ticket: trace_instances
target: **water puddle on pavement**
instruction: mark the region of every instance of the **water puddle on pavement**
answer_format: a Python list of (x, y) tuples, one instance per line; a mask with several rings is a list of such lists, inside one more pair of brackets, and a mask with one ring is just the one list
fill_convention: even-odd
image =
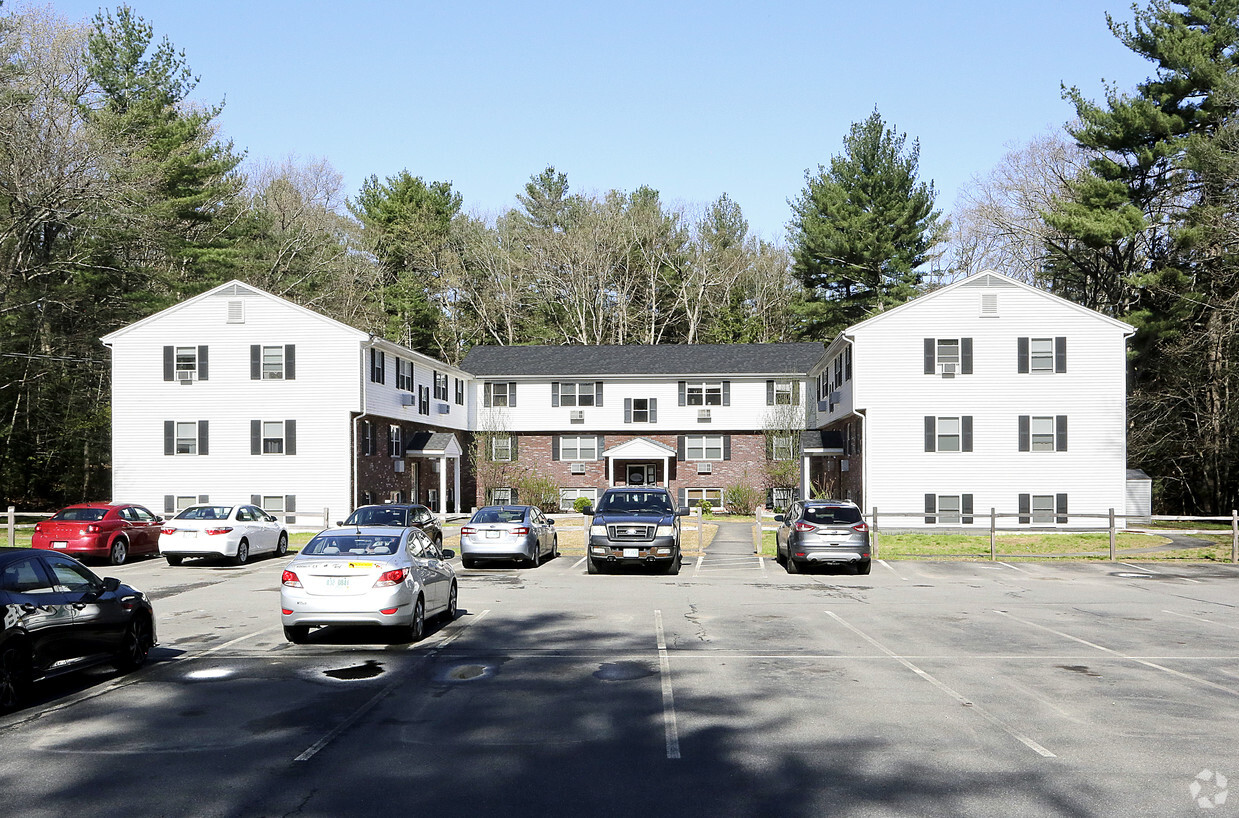
[(626, 681), (649, 677), (655, 675), (655, 670), (644, 664), (636, 662), (603, 663), (593, 675), (597, 678), (606, 681)]
[(363, 664), (346, 668), (323, 671), (324, 675), (338, 680), (356, 680), (373, 678), (385, 672), (381, 664), (371, 658)]

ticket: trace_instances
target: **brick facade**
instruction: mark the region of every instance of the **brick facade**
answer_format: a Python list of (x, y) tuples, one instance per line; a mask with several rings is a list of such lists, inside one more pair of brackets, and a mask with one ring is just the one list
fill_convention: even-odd
[[(448, 458), (446, 482), (449, 510), (454, 509), (454, 470), (460, 463), (462, 510), (469, 511), (469, 501), (476, 493), (474, 474), (468, 463), (473, 435), (462, 431), (399, 419), (368, 416), (374, 435), (374, 455), (363, 454), (361, 441), (354, 441), (353, 451), (357, 462), (357, 476), (354, 494), (356, 504), (393, 502), (398, 498), (404, 502), (422, 503), (437, 512), (439, 505), (430, 503), (430, 492), (439, 490), (440, 480), (435, 465), (439, 458), (404, 456), (392, 457), (389, 451), (389, 427), (395, 425), (402, 429), (402, 449), (413, 434), (420, 432), (445, 432), (455, 435), (463, 453), (460, 459)], [(404, 471), (396, 471), (395, 462), (404, 462)]]

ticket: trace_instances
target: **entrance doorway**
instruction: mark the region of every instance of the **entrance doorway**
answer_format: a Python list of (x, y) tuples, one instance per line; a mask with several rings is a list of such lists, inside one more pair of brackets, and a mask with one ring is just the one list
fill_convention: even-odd
[(653, 464), (629, 464), (627, 467), (627, 476), (626, 481), (629, 486), (638, 486), (655, 485), (657, 481), (657, 467)]

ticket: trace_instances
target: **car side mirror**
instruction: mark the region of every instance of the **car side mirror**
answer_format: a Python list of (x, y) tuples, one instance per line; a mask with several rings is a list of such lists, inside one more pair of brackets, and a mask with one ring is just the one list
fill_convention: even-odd
[(455, 558), (456, 554), (454, 550), (444, 548), (441, 552), (443, 560), (450, 560)]
[(164, 517), (157, 515), (153, 518), (155, 523), (160, 523), (164, 522)]
[(547, 523), (552, 526), (555, 525), (555, 520), (552, 518), (547, 517)]
[(774, 521), (776, 522), (780, 522), (780, 523), (784, 521), (784, 515), (780, 514), (776, 514), (774, 517)]
[(594, 510), (592, 504), (591, 506), (587, 506), (583, 509), (582, 514), (589, 516), (594, 516)]
[(676, 512), (676, 516), (682, 516), (680, 517), (689, 516), (691, 513), (690, 508), (686, 506), (679, 506)]
[(121, 583), (119, 579), (112, 577), (107, 577), (103, 579), (102, 585), (104, 593), (111, 593), (117, 591), (120, 587)]

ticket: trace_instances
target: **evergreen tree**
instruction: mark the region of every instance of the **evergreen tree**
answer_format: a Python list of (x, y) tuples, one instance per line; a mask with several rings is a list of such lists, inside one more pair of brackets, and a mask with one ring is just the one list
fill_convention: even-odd
[(918, 181), (919, 145), (886, 125), (876, 110), (865, 121), (853, 124), (844, 142), (844, 153), (832, 158), (828, 169), (819, 165), (817, 174), (806, 173), (806, 185), (799, 198), (791, 202), (794, 214), (789, 230), (794, 272), (809, 293), (804, 310), (805, 337), (826, 338), (875, 311), (903, 303), (915, 294), (921, 278), (918, 269), (931, 260), (931, 252), (943, 239), (939, 211), (934, 210), (934, 184)]

